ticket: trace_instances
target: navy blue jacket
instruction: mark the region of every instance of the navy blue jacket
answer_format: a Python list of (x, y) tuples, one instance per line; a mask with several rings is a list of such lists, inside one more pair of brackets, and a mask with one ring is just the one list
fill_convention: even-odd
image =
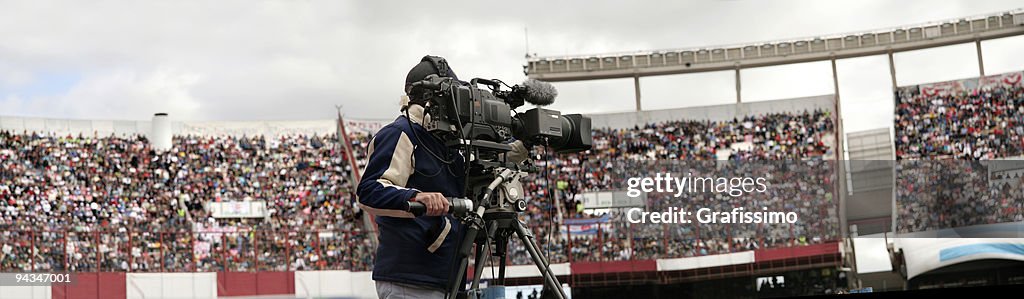
[[(461, 224), (450, 215), (415, 217), (407, 211), (409, 202), (419, 192), (437, 192), (449, 197), (463, 197), (465, 171), (462, 157), (455, 151), (447, 148), (415, 121), (411, 121), (405, 116), (400, 116), (392, 123), (379, 130), (370, 143), (368, 161), (357, 190), (360, 207), (374, 215), (379, 231), (379, 241), (372, 276), (373, 280), (413, 284), (444, 290), (447, 286), (449, 276), (455, 266), (455, 251), (462, 234)], [(427, 151), (428, 147), (434, 153), (450, 162), (446, 164)]]

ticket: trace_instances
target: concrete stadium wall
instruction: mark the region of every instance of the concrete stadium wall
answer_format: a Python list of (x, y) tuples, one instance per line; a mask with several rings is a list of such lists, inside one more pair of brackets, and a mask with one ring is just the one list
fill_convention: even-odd
[[(74, 273), (73, 284), (56, 284), (46, 287), (12, 286), (0, 286), (0, 299), (16, 298), (21, 299), (69, 299), (170, 298), (230, 298), (234, 297), (251, 298), (376, 298), (376, 288), (370, 271), (269, 271), (262, 272), (145, 273), (103, 272)], [(704, 256), (668, 259), (602, 262), (580, 262), (552, 264), (551, 268), (557, 276), (621, 273), (657, 273), (776, 261), (804, 257), (840, 254), (839, 242), (786, 248), (768, 249)], [(506, 274), (510, 278), (540, 278), (540, 272), (532, 265), (508, 266)], [(490, 278), (490, 269), (485, 268), (483, 278)]]
[(174, 131), (176, 135), (232, 136), (273, 135), (318, 135), (333, 134), (337, 131), (336, 122), (332, 119), (325, 120), (295, 121), (282, 121), (278, 122), (266, 121), (222, 121), (200, 122), (186, 122), (180, 123), (180, 128)]
[[(722, 121), (749, 115), (821, 109), (831, 111), (835, 108), (834, 96), (830, 95), (745, 103), (646, 111), (599, 114), (588, 114), (593, 118), (593, 128), (625, 128), (655, 122), (684, 119)], [(335, 134), (336, 127), (334, 118), (324, 120), (290, 121), (179, 121), (170, 123), (174, 135), (229, 136), (242, 136), (265, 135), (274, 136), (299, 134), (308, 135)], [(0, 129), (19, 133), (23, 131), (53, 133), (64, 135), (108, 136), (113, 135), (122, 136), (135, 134), (148, 136), (152, 128), (151, 120), (137, 121), (105, 120), (78, 120), (0, 116)], [(346, 119), (348, 132), (374, 132), (391, 121), (390, 119), (372, 120)]]
[(811, 111), (817, 109), (835, 111), (835, 102), (833, 94), (817, 96), (756, 102), (670, 109), (600, 114), (588, 114), (592, 119), (592, 128), (629, 128), (634, 126), (682, 119), (697, 120), (724, 121), (751, 115), (761, 115), (770, 113)]
[[(171, 128), (174, 135), (227, 136), (243, 136), (264, 135), (273, 136), (302, 134), (307, 135), (322, 135), (333, 134), (337, 131), (335, 119), (324, 120), (294, 121), (211, 121), (203, 122), (181, 121), (171, 122)], [(61, 135), (106, 136), (151, 135), (152, 122), (148, 120), (133, 121), (125, 120), (77, 120), (24, 117), (0, 116), (0, 129), (18, 133), (27, 131)], [(349, 132), (364, 132), (373, 133), (391, 120), (346, 120)]]
[(24, 131), (33, 132), (53, 133), (63, 135), (76, 135), (80, 134), (88, 136), (96, 135), (101, 136), (105, 136), (116, 135), (121, 136), (135, 134), (149, 134), (151, 127), (151, 121), (126, 121), (104, 120), (76, 120), (20, 117), (0, 116), (0, 129), (20, 133)]

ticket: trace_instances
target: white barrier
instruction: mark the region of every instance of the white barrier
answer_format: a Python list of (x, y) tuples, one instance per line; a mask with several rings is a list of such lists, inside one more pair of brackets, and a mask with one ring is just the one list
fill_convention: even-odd
[(296, 298), (310, 298), (333, 297), (358, 298), (377, 298), (375, 284), (371, 277), (371, 272), (329, 271), (296, 271), (294, 276), (295, 278), (295, 294)]
[(376, 286), (372, 279), (372, 272), (366, 271), (359, 272), (352, 272), (353, 291), (351, 295), (355, 298), (377, 298)]
[[(530, 265), (515, 265), (506, 267), (506, 278), (516, 278), (539, 277), (543, 277), (535, 265)], [(550, 264), (549, 267), (556, 276), (563, 276), (572, 274), (571, 273), (570, 263), (560, 263), (556, 264)], [(485, 267), (481, 274), (481, 279), (490, 279), (494, 277), (490, 273), (498, 273), (498, 267)]]
[(19, 299), (48, 299), (52, 298), (52, 288), (49, 286), (0, 286), (0, 299), (16, 298)]
[(217, 288), (216, 273), (210, 272), (203, 272), (199, 273), (127, 273), (126, 280), (127, 298), (181, 298), (179, 299), (217, 298)]
[(755, 255), (753, 251), (745, 251), (736, 253), (722, 254), (694, 257), (667, 259), (656, 259), (657, 271), (672, 271), (698, 269), (732, 265), (747, 264), (755, 262)]

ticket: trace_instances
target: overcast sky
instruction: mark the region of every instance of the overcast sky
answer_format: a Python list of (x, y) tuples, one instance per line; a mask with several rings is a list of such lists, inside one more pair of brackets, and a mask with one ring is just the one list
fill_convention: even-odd
[[(696, 1), (520, 1), (510, 2), (460, 1), (0, 1), (0, 115), (87, 119), (148, 119), (154, 112), (167, 112), (177, 120), (280, 120), (332, 118), (335, 104), (344, 105), (348, 118), (378, 119), (395, 117), (405, 74), (424, 54), (444, 55), (461, 78), (484, 77), (521, 82), (528, 28), (529, 52), (545, 56), (570, 55), (748, 43), (873, 30), (1006, 11), (1024, 6), (1021, 1), (788, 1), (766, 0)], [(892, 106), (887, 60), (882, 56), (839, 61), (840, 87), (847, 132), (891, 126)], [(654, 109), (721, 104), (735, 102), (732, 72), (642, 78), (644, 108)], [(743, 97), (746, 102), (832, 93), (830, 64), (823, 62), (748, 70), (743, 72)], [(973, 44), (896, 55), (899, 85), (978, 76)], [(609, 112), (633, 109), (632, 79), (557, 83), (561, 94), (554, 108), (567, 112)], [(1024, 37), (983, 42), (987, 74), (1024, 69)]]

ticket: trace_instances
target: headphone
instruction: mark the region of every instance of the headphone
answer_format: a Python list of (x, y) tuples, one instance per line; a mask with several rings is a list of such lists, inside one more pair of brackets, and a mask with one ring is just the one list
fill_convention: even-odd
[(427, 55), (422, 58), (420, 62), (426, 61), (430, 63), (434, 68), (437, 72), (439, 77), (451, 77), (451, 72), (447, 62), (443, 57)]
[[(427, 62), (432, 66), (438, 77), (449, 77), (453, 79), (458, 80), (455, 76), (454, 72), (451, 70), (445, 58), (438, 56), (427, 55), (422, 58), (420, 63)], [(409, 94), (409, 103), (413, 104), (426, 105), (426, 99), (418, 98), (413, 96), (413, 85), (406, 86), (406, 93)]]

